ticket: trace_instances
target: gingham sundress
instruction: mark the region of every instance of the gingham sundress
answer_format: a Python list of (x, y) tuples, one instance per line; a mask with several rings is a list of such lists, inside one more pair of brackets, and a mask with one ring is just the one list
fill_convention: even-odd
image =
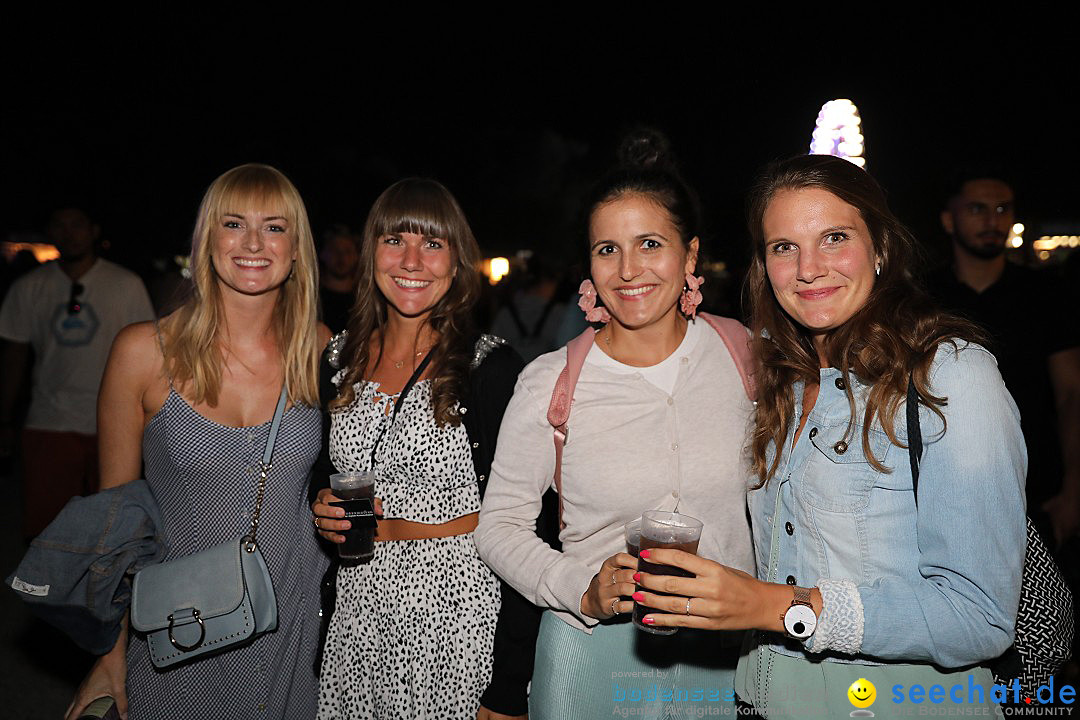
[[(318, 408), (299, 405), (286, 409), (276, 442), (257, 537), (271, 576), (278, 608), (278, 627), (244, 647), (162, 671), (152, 667), (145, 640), (133, 633), (128, 652), (129, 720), (218, 720), (222, 718), (287, 719), (315, 717), (318, 685), (313, 666), (319, 635), (319, 582), (328, 562), (316, 543), (306, 492), (310, 469), (319, 452), (322, 422)], [(166, 401), (144, 430), (143, 449), (146, 477), (160, 507), (168, 548), (167, 560), (185, 556), (229, 540), (237, 540), (249, 529), (257, 482), (257, 468), (267, 441), (270, 423), (254, 427), (228, 427), (212, 421), (198, 413), (171, 387)]]

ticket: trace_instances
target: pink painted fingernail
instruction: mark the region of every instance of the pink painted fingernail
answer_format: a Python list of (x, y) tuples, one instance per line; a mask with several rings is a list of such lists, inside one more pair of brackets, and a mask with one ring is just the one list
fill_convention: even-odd
[(644, 602), (645, 598), (642, 592), (639, 591), (632, 594), (633, 599), (638, 602)]
[(651, 625), (655, 623), (655, 621), (651, 616), (647, 616), (642, 619), (643, 623), (647, 625)]
[(639, 553), (639, 557), (648, 559), (650, 556), (650, 551), (648, 550), (641, 550)]
[(635, 572), (632, 577), (635, 582), (640, 582), (641, 578), (640, 572)]

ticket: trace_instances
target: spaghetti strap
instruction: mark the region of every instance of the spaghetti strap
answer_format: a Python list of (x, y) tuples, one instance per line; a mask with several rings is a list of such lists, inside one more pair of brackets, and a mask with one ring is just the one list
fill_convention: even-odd
[(153, 322), (155, 332), (155, 336), (158, 343), (162, 358), (162, 368), (167, 380), (170, 390), (174, 392), (174, 389), (171, 375), (169, 372), (163, 340), (158, 319), (154, 317)]

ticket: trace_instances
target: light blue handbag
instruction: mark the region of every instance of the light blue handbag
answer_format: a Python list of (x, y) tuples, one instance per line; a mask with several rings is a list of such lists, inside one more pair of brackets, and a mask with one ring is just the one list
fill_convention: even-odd
[(255, 538), (275, 441), (286, 404), (287, 390), (283, 387), (274, 415), (260, 468), (259, 482), (251, 527), (247, 535), (188, 556), (145, 568), (135, 575), (132, 593), (131, 626), (146, 635), (153, 666), (162, 669), (208, 654), (236, 647), (250, 641), (260, 634), (274, 630), (277, 625), (276, 601), (269, 573)]

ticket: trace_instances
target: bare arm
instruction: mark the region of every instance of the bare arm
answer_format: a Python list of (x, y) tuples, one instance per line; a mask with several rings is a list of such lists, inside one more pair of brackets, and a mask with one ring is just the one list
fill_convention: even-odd
[(160, 357), (152, 323), (140, 323), (126, 328), (118, 334), (112, 348), (102, 381), (98, 401), (98, 436), (101, 485), (103, 489), (124, 484), (140, 477), (142, 432), (148, 415), (156, 410), (147, 400), (147, 394), (160, 372)]
[[(145, 421), (152, 408), (147, 406), (147, 395), (160, 372), (160, 358), (152, 323), (143, 323), (126, 327), (116, 336), (105, 370), (98, 398), (98, 434), (101, 489), (118, 486), (139, 478), (141, 469), (141, 440)], [(128, 636), (128, 623), (125, 617), (116, 643), (110, 651), (98, 659), (79, 687), (66, 715), (66, 720), (74, 720), (91, 701), (106, 695), (113, 697), (122, 717), (127, 718), (126, 679), (126, 651)]]
[(1080, 531), (1080, 348), (1073, 348), (1055, 353), (1048, 358), (1048, 368), (1054, 392), (1064, 472), (1061, 489), (1058, 495), (1044, 503), (1044, 509), (1049, 513), (1056, 540), (1059, 546)]
[(103, 696), (109, 696), (115, 699), (121, 718), (127, 719), (126, 678), (126, 650), (128, 635), (128, 620), (125, 615), (116, 644), (111, 651), (97, 660), (91, 670), (81, 683), (65, 715), (65, 720), (76, 720), (89, 703)]
[(14, 413), (19, 390), (24, 384), (29, 363), (30, 351), (30, 344), (7, 340), (3, 342), (3, 351), (0, 357), (2, 381), (0, 381), (0, 458), (10, 456), (14, 449)]

